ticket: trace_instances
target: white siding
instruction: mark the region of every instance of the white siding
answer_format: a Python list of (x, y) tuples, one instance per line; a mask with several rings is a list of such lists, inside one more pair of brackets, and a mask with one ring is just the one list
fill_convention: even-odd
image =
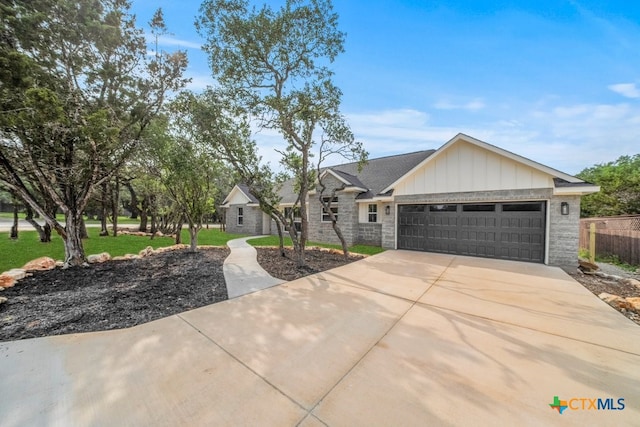
[(381, 218), (382, 212), (381, 210), (383, 206), (378, 203), (359, 203), (359, 222), (362, 223), (368, 223), (369, 221), (368, 214), (369, 216), (369, 204), (376, 204), (377, 206), (377, 217), (378, 221), (376, 222), (381, 222)]
[(553, 177), (526, 165), (463, 141), (460, 141), (450, 147), (409, 176), (395, 188), (394, 195), (405, 195), (431, 193), (430, 194), (475, 191), (484, 191), (537, 188), (553, 188)]
[(227, 200), (227, 204), (230, 205), (239, 205), (249, 203), (250, 201), (243, 193), (236, 188), (234, 188), (234, 189)]

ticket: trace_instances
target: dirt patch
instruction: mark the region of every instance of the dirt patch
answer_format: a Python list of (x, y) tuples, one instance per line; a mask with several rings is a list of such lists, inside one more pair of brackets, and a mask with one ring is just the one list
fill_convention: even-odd
[(351, 254), (349, 258), (345, 259), (342, 253), (317, 249), (306, 249), (305, 254), (306, 266), (301, 268), (297, 267), (292, 249), (285, 249), (286, 256), (282, 257), (277, 248), (265, 248), (257, 247), (258, 259), (259, 264), (272, 276), (283, 280), (290, 281), (312, 274), (341, 266), (364, 258), (363, 256)]
[(36, 272), (0, 294), (9, 300), (0, 306), (0, 341), (21, 339), (81, 332), (99, 331), (129, 327), (228, 299), (222, 268), (223, 262), (229, 252), (226, 248), (213, 248), (191, 253), (184, 250), (172, 251), (132, 260), (107, 262), (84, 267)]

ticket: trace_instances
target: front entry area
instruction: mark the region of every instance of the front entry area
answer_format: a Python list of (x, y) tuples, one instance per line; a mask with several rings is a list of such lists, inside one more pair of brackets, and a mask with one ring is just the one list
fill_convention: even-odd
[(546, 201), (519, 202), (487, 203), (430, 204), (421, 204), (399, 205), (398, 210), (398, 249), (403, 249), (513, 260), (543, 263), (545, 254), (545, 235)]

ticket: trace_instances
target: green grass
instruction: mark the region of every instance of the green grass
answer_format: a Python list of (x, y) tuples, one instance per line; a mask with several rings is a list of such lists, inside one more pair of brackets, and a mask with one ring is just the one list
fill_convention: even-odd
[[(20, 268), (27, 262), (38, 257), (47, 256), (59, 260), (64, 259), (64, 250), (62, 239), (54, 233), (50, 243), (40, 243), (37, 231), (20, 231), (18, 240), (10, 240), (8, 231), (0, 233), (0, 273), (13, 268)], [(169, 246), (175, 242), (172, 238), (164, 237), (157, 237), (152, 240), (148, 237), (121, 235), (115, 238), (111, 236), (99, 237), (99, 228), (88, 228), (89, 238), (83, 241), (86, 255), (107, 252), (113, 256), (123, 255), (129, 253), (136, 253), (148, 246), (155, 248)], [(203, 229), (198, 235), (198, 245), (224, 246), (229, 240), (244, 236), (221, 232), (219, 229)], [(182, 231), (182, 241), (187, 244), (191, 241), (187, 230)]]
[[(349, 252), (368, 255), (374, 255), (383, 252), (383, 248), (377, 246), (361, 245), (355, 245), (349, 248)], [(279, 238), (276, 236), (269, 236), (250, 240), (247, 242), (253, 246), (279, 246)], [(306, 246), (315, 246), (341, 250), (341, 245), (312, 242), (308, 242)], [(292, 244), (290, 237), (285, 237), (284, 245), (291, 248)]]

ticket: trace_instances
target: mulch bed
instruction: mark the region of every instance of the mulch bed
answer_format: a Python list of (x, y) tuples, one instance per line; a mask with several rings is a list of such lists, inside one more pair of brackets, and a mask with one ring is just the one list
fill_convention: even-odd
[[(32, 272), (32, 276), (22, 279), (13, 287), (0, 292), (0, 296), (8, 298), (7, 302), (0, 305), (0, 341), (15, 340), (73, 333), (109, 330), (130, 327), (228, 299), (222, 266), (230, 251), (225, 248), (206, 248), (194, 253), (178, 250), (161, 253), (138, 259), (106, 262), (83, 267)], [(259, 249), (259, 263), (274, 276), (288, 281), (358, 260), (362, 256), (352, 256), (346, 261), (342, 255), (321, 250), (306, 250), (307, 268), (297, 268), (289, 250), (286, 258), (281, 257), (276, 249)]]
[(191, 253), (184, 250), (171, 251), (138, 259), (119, 261), (110, 261), (85, 267), (33, 272), (32, 276), (20, 280), (15, 286), (0, 293), (9, 300), (0, 306), (0, 341), (21, 339), (81, 332), (101, 331), (129, 327), (228, 299), (222, 268), (223, 262), (229, 253), (229, 249), (213, 248)]
[(265, 248), (257, 247), (258, 259), (259, 264), (272, 276), (283, 280), (290, 281), (312, 274), (338, 267), (363, 258), (363, 256), (359, 255), (350, 254), (349, 258), (345, 259), (342, 252), (330, 251), (318, 249), (306, 249), (305, 254), (306, 267), (298, 267), (295, 261), (293, 250), (285, 248), (285, 257), (281, 256), (278, 248)]

